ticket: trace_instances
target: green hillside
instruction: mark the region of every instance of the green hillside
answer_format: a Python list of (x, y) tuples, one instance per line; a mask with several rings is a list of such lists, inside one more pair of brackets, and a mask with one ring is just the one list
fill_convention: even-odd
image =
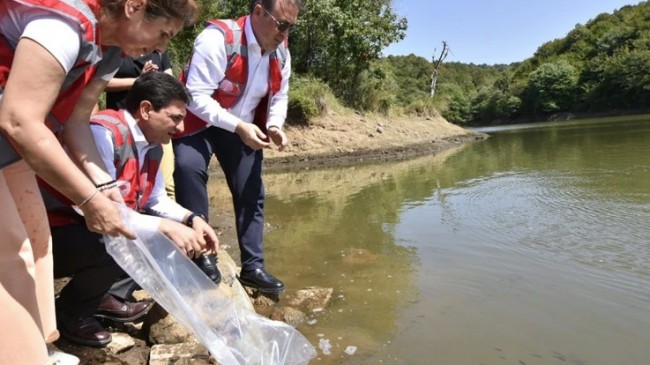
[[(490, 124), (502, 122), (540, 120), (559, 113), (581, 113), (630, 112), (647, 109), (650, 105), (650, 4), (643, 2), (634, 6), (625, 6), (612, 14), (602, 13), (583, 25), (579, 24), (563, 38), (550, 41), (540, 46), (532, 57), (520, 63), (499, 67), (447, 64), (440, 72), (439, 82), (442, 89), (436, 97), (451, 100), (447, 103), (438, 103), (444, 116), (456, 123)], [(485, 75), (481, 80), (475, 74)], [(447, 93), (446, 88), (453, 90)]]

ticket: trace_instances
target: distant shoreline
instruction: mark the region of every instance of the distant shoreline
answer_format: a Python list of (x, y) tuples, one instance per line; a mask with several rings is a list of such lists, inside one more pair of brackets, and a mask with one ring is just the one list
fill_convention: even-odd
[(484, 127), (505, 125), (544, 122), (563, 121), (581, 119), (587, 119), (608, 117), (642, 115), (650, 114), (650, 108), (639, 108), (635, 109), (631, 109), (615, 110), (599, 112), (563, 112), (546, 115), (541, 115), (530, 117), (526, 117), (504, 120), (495, 120), (488, 124), (473, 124), (467, 127)]

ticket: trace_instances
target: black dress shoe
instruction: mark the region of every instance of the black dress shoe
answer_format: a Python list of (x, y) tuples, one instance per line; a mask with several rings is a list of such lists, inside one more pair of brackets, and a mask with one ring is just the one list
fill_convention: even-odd
[(73, 343), (90, 346), (103, 347), (112, 341), (112, 337), (110, 333), (104, 329), (98, 321), (92, 317), (81, 317), (69, 316), (60, 312), (57, 315), (58, 328), (63, 338)]
[(102, 300), (94, 316), (96, 317), (108, 319), (113, 321), (123, 323), (136, 321), (144, 316), (150, 310), (153, 305), (154, 301), (150, 299), (145, 299), (139, 302), (133, 302), (123, 301), (108, 293)]
[(270, 274), (263, 268), (259, 268), (251, 271), (242, 271), (238, 279), (244, 285), (256, 288), (261, 292), (266, 293), (278, 293), (284, 290), (284, 285), (281, 281)]
[(217, 285), (222, 281), (222, 276), (217, 266), (217, 258), (216, 254), (210, 254), (204, 253), (199, 256), (191, 260), (207, 275), (207, 277)]

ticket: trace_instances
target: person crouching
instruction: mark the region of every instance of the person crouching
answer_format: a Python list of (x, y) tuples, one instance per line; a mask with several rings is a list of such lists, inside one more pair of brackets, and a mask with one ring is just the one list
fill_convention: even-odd
[[(113, 179), (97, 185), (98, 190), (119, 187), (126, 205), (138, 212), (162, 217), (159, 231), (173, 241), (181, 251), (191, 258), (199, 258), (217, 251), (219, 243), (216, 233), (200, 216), (182, 207), (166, 196), (163, 175), (158, 169), (163, 151), (161, 145), (169, 142), (172, 135), (183, 128), (182, 123), (190, 97), (183, 85), (174, 77), (165, 73), (149, 73), (138, 78), (127, 96), (126, 109), (100, 111), (91, 117), (91, 129), (101, 157)], [(55, 277), (72, 277), (56, 301), (58, 327), (63, 337), (74, 343), (92, 346), (103, 346), (111, 342), (111, 336), (98, 321), (98, 317), (119, 322), (136, 321), (146, 314), (152, 305), (151, 301), (135, 302), (131, 295), (138, 285), (125, 274), (106, 251), (101, 235), (88, 230), (81, 216), (75, 212), (70, 201), (40, 181), (52, 230)]]

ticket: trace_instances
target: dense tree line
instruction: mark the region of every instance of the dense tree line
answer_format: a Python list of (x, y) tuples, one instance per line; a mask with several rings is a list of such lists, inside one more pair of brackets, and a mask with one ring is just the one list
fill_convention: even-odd
[[(647, 109), (650, 103), (650, 5), (647, 1), (634, 6), (626, 6), (611, 14), (605, 13), (598, 15), (584, 25), (579, 24), (563, 38), (550, 41), (539, 47), (534, 56), (521, 62), (505, 66), (469, 66), (475, 71), (465, 70), (463, 76), (455, 72), (441, 72), (440, 81), (449, 84), (453, 90), (462, 90), (462, 96), (448, 104), (446, 109), (442, 109), (444, 115), (450, 120), (457, 123), (495, 123), (520, 120), (525, 121), (542, 119), (558, 113), (592, 113)], [(481, 80), (469, 75), (482, 70), (492, 70)], [(470, 80), (479, 80), (471, 87)], [(453, 99), (453, 92), (445, 96)]]
[[(625, 6), (612, 14), (602, 13), (584, 25), (579, 24), (563, 38), (550, 41), (539, 47), (534, 56), (521, 62), (508, 65), (482, 65), (455, 63), (443, 63), (440, 68), (435, 98), (430, 97), (432, 62), (416, 55), (382, 57), (382, 52), (388, 45), (404, 38), (407, 25), (406, 19), (399, 17), (392, 8), (392, 0), (304, 0), (305, 6), (295, 31), (289, 36), (294, 74), (290, 108), (304, 119), (320, 112), (326, 94), (331, 95), (347, 106), (362, 111), (429, 115), (439, 112), (449, 120), (458, 124), (495, 123), (506, 121), (539, 119), (555, 113), (572, 112), (594, 112), (646, 108), (650, 99), (650, 4), (643, 2), (635, 6)], [(205, 20), (217, 18), (235, 18), (248, 12), (250, 0), (199, 0), (202, 4), (202, 19), (194, 28), (185, 30), (171, 43), (170, 52), (177, 70), (189, 60), (194, 37), (203, 29)]]

